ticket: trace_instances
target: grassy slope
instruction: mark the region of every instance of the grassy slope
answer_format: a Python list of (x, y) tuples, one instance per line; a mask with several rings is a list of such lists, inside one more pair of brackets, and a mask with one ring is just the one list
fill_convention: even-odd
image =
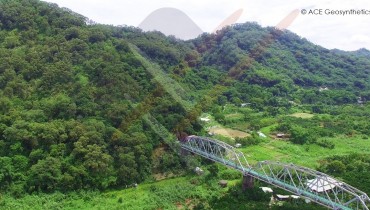
[(354, 137), (350, 138), (345, 136), (341, 136), (334, 138), (329, 138), (335, 145), (335, 149), (330, 149), (321, 147), (315, 144), (307, 145), (299, 145), (293, 144), (287, 141), (277, 140), (270, 140), (269, 142), (240, 149), (246, 156), (247, 158), (252, 164), (262, 160), (272, 160), (284, 162), (289, 162), (308, 167), (315, 168), (318, 166), (318, 161), (332, 155), (343, 155), (353, 153), (357, 153), (370, 154), (368, 147), (370, 140), (365, 140), (359, 137)]
[[(153, 183), (140, 184), (137, 188), (131, 188), (119, 190), (115, 190), (102, 193), (94, 192), (70, 193), (66, 195), (61, 193), (34, 195), (27, 195), (21, 199), (17, 199), (7, 196), (0, 197), (0, 209), (8, 210), (19, 209), (31, 209), (35, 210), (48, 209), (64, 209), (68, 210), (81, 209), (95, 209), (99, 210), (107, 209), (111, 210), (116, 209), (138, 210), (145, 209), (183, 209), (184, 206), (193, 206), (199, 203), (199, 199), (206, 200), (210, 200), (215, 198), (222, 197), (229, 188), (219, 188), (217, 185), (217, 180), (213, 180), (210, 184), (194, 185), (189, 182), (200, 177), (179, 177), (177, 178), (169, 179)], [(235, 185), (237, 180), (229, 182), (229, 187)]]

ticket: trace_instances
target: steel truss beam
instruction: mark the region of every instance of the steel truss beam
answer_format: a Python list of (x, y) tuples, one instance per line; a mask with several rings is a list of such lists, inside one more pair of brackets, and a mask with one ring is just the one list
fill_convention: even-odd
[(370, 199), (367, 194), (345, 183), (325, 174), (308, 168), (291, 164), (269, 161), (263, 161), (259, 162), (254, 166), (250, 166), (243, 153), (239, 151), (232, 146), (221, 141), (205, 137), (193, 136), (189, 136), (183, 141), (181, 141), (181, 147), (186, 150), (211, 160), (233, 168), (240, 171), (246, 176), (248, 175), (265, 182), (288, 191), (322, 205), (334, 209), (356, 209), (369, 210)]

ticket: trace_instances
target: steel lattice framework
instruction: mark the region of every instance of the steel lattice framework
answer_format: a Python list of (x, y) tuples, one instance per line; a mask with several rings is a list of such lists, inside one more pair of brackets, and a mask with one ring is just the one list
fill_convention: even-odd
[(370, 199), (367, 194), (345, 183), (318, 171), (296, 165), (270, 161), (262, 161), (253, 166), (249, 165), (243, 153), (237, 150), (233, 147), (221, 141), (204, 137), (194, 136), (188, 136), (185, 140), (181, 141), (181, 147), (186, 150), (206, 158), (233, 168), (242, 172), (244, 176), (250, 176), (300, 196), (327, 207), (334, 209), (356, 209), (369, 210)]

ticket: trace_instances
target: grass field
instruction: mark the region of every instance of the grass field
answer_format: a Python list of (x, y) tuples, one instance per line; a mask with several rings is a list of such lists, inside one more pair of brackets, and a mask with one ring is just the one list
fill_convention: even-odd
[(153, 183), (139, 184), (137, 188), (122, 189), (105, 192), (91, 192), (73, 193), (64, 194), (60, 193), (31, 195), (27, 195), (19, 200), (6, 195), (0, 197), (0, 209), (9, 210), (26, 210), (30, 209), (35, 210), (41, 210), (45, 209), (56, 210), (60, 209), (71, 210), (79, 209), (84, 210), (122, 210), (165, 209), (190, 209), (202, 200), (216, 199), (223, 196), (231, 186), (234, 186), (238, 180), (230, 180), (227, 188), (222, 188), (217, 185), (218, 178), (213, 180), (207, 184), (192, 184), (192, 180), (201, 179), (203, 177), (191, 176), (186, 176), (158, 181)]
[(318, 161), (327, 157), (335, 155), (344, 155), (352, 153), (357, 153), (370, 154), (369, 146), (370, 142), (370, 139), (365, 140), (360, 137), (352, 137), (341, 136), (334, 138), (326, 138), (335, 144), (335, 149), (330, 149), (321, 147), (315, 144), (305, 145), (301, 145), (293, 144), (287, 141), (274, 140), (270, 140), (269, 142), (243, 148), (240, 149), (246, 156), (248, 160), (252, 164), (258, 161), (267, 160), (272, 160), (293, 163), (300, 165), (309, 167), (314, 168), (319, 165)]
[(227, 120), (239, 120), (243, 119), (244, 115), (243, 117), (243, 114), (239, 113), (233, 113), (229, 114), (226, 114), (225, 117)]
[[(214, 134), (215, 135), (221, 135), (221, 136), (233, 139), (236, 137), (242, 138), (250, 136), (251, 135), (247, 133), (242, 131), (239, 131), (246, 128), (245, 127), (241, 127), (240, 126), (240, 130), (233, 129), (231, 128), (226, 128), (222, 125), (216, 121), (214, 120), (213, 116), (210, 115), (206, 113), (205, 113), (200, 117), (210, 119), (210, 121), (208, 122), (203, 123), (207, 131)], [(232, 114), (228, 114), (229, 118), (234, 118), (232, 117), (239, 118), (243, 116), (239, 113), (234, 113)]]
[(209, 129), (209, 132), (220, 135), (231, 138), (233, 138), (237, 137), (242, 138), (250, 136), (250, 134), (241, 131), (228, 128), (218, 127), (214, 127)]
[(314, 117), (314, 115), (309, 113), (297, 112), (299, 113), (295, 113), (288, 116), (290, 116), (300, 118), (306, 119), (310, 119), (310, 118)]

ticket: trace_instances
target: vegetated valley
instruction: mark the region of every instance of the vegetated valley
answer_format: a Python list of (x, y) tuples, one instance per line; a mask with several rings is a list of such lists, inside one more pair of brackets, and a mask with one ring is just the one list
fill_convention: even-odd
[[(370, 120), (370, 52), (364, 48), (353, 52), (325, 49), (287, 30), (281, 31), (272, 27), (264, 28), (255, 23), (236, 24), (223, 29), (214, 34), (204, 34), (194, 40), (184, 41), (156, 32), (145, 32), (133, 27), (118, 27), (96, 24), (71, 10), (36, 0), (1, 0), (0, 5), (0, 209), (321, 209), (314, 203), (306, 204), (303, 200), (270, 203), (270, 195), (264, 193), (258, 188), (267, 184), (257, 182), (255, 188), (244, 192), (241, 188), (241, 173), (196, 156), (186, 157), (174, 149), (177, 135), (211, 136), (233, 145), (237, 144), (252, 164), (262, 160), (290, 162), (322, 171), (370, 194)], [(201, 176), (194, 173), (194, 167), (200, 167), (205, 171)], [(218, 184), (220, 179), (228, 181), (228, 186), (222, 189)], [(160, 125), (165, 135), (154, 128), (153, 121)], [(283, 195), (288, 193), (273, 187), (274, 191)]]

